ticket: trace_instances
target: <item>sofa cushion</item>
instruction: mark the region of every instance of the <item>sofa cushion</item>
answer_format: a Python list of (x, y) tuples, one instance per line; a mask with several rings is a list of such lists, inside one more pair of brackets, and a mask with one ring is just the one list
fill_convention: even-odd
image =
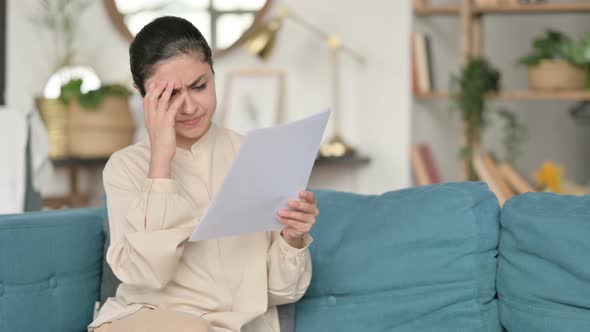
[(501, 219), (500, 253), (497, 286), (499, 299), (500, 319), (502, 323), (509, 332), (532, 331), (538, 332), (553, 331), (567, 332), (590, 331), (590, 239), (590, 196), (583, 197), (563, 196), (546, 193), (529, 193), (509, 200), (503, 208)]
[(0, 216), (0, 331), (22, 332), (29, 331), (83, 331), (91, 321), (95, 302), (99, 296), (100, 279), (104, 236), (102, 225), (104, 217), (100, 209), (79, 209), (48, 212), (40, 212)]
[(391, 331), (395, 332), (458, 331), (499, 332), (501, 328), (498, 321), (495, 285), (499, 223), (499, 207), (495, 197), (483, 183), (451, 183), (390, 192), (377, 196), (367, 196), (318, 190), (317, 197), (321, 213), (312, 233), (315, 240), (310, 247), (313, 261), (313, 275), (311, 285), (303, 299), (297, 303), (296, 332), (319, 331)]

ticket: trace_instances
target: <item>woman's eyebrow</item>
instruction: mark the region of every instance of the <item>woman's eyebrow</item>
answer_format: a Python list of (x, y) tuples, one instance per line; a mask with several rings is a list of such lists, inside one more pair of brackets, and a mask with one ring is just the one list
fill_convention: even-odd
[[(203, 74), (201, 75), (191, 83), (185, 86), (189, 88), (195, 86), (200, 83), (200, 82), (206, 75), (207, 74)], [(173, 89), (172, 93), (178, 93), (180, 89)]]

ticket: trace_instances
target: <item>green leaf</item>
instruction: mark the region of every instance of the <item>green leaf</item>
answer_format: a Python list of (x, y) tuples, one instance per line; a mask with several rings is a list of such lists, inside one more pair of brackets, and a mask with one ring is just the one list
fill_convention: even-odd
[(63, 104), (68, 105), (72, 99), (77, 98), (81, 95), (81, 91), (82, 81), (81, 79), (74, 79), (61, 86), (60, 90), (60, 94), (58, 98)]
[(59, 100), (68, 106), (72, 99), (78, 99), (79, 102), (82, 109), (94, 111), (98, 107), (105, 97), (110, 96), (126, 97), (132, 94), (125, 86), (118, 84), (104, 85), (97, 89), (85, 93), (81, 93), (82, 79), (74, 79), (61, 86)]

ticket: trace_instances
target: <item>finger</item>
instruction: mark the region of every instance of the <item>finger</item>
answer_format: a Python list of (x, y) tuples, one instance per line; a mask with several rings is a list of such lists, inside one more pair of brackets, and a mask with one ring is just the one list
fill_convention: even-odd
[(174, 83), (170, 82), (166, 82), (166, 86), (160, 98), (159, 97), (157, 108), (158, 106), (158, 112), (159, 112), (163, 113), (167, 111), (169, 102), (174, 88)]
[(153, 89), (156, 83), (152, 82), (147, 88), (146, 94), (143, 99), (144, 120), (145, 127), (149, 129), (151, 122), (151, 113), (149, 110), (149, 100), (152, 94)]
[(280, 210), (278, 214), (281, 217), (287, 218), (299, 221), (304, 223), (313, 224), (315, 223), (315, 220), (314, 215), (297, 211), (281, 210)]
[(148, 98), (146, 98), (148, 103), (148, 108), (152, 111), (157, 111), (157, 109), (158, 101), (163, 92), (167, 85), (167, 81), (162, 81), (164, 82), (159, 82), (154, 84), (154, 86), (150, 92)]
[(166, 113), (166, 117), (167, 121), (173, 125), (175, 121), (175, 117), (178, 111), (185, 101), (185, 97), (186, 98), (184, 94), (180, 94), (172, 103), (169, 107)]
[(144, 112), (147, 112), (148, 122), (147, 127), (155, 126), (159, 122), (157, 118), (158, 113), (156, 107), (157, 109), (158, 98), (161, 94), (166, 85), (166, 82), (155, 82), (151, 84), (151, 89), (146, 96), (144, 100)]
[(310, 232), (312, 228), (312, 224), (300, 222), (300, 221), (288, 218), (280, 217), (281, 216), (277, 217), (277, 220), (283, 224), (296, 230), (299, 232), (305, 233), (309, 233)]
[(308, 203), (305, 201), (299, 201), (291, 200), (288, 202), (288, 206), (293, 209), (302, 212), (312, 214), (312, 215), (317, 216), (318, 212), (317, 206), (313, 204)]
[(299, 197), (311, 204), (315, 204), (316, 202), (314, 193), (309, 191), (302, 191), (301, 193), (300, 191)]

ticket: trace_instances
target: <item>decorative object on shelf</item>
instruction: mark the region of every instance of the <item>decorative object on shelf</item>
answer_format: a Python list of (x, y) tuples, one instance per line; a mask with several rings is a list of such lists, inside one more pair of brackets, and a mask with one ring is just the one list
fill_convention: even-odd
[(244, 45), (247, 50), (263, 59), (268, 59), (276, 43), (277, 35), (286, 19), (288, 19), (302, 26), (312, 33), (324, 39), (331, 53), (332, 81), (332, 119), (334, 127), (334, 132), (333, 136), (327, 143), (323, 143), (320, 149), (320, 156), (326, 158), (330, 157), (357, 156), (357, 151), (343, 139), (340, 126), (340, 97), (339, 92), (340, 77), (339, 58), (342, 51), (361, 63), (367, 62), (364, 57), (350, 48), (342, 44), (339, 38), (326, 32), (319, 28), (309, 23), (305, 20), (291, 11), (285, 9), (276, 16), (264, 24), (258, 25), (245, 35)]
[(433, 75), (433, 69), (431, 49), (431, 41), (429, 36), (419, 32), (412, 32), (412, 57), (411, 61), (412, 71), (412, 91), (414, 95), (422, 95), (427, 94), (435, 89)]
[(538, 191), (547, 191), (552, 192), (558, 194), (562, 193), (562, 182), (564, 173), (564, 169), (562, 165), (556, 165), (550, 161), (545, 161), (541, 167), (536, 171), (534, 173), (534, 177), (536, 182), (536, 186)]
[[(488, 108), (486, 97), (496, 93), (500, 90), (500, 72), (484, 58), (471, 58), (461, 71), (460, 75), (451, 77), (452, 90), (451, 95), (451, 100), (453, 104), (453, 109), (461, 112), (461, 116), (464, 126), (464, 134), (465, 140), (461, 149), (460, 154), (468, 167), (467, 176), (469, 180), (477, 180), (477, 175), (473, 167), (472, 162), (480, 147), (480, 137), (489, 124), (489, 115), (492, 111)], [(507, 110), (502, 109), (496, 113), (507, 122), (504, 132), (505, 136), (504, 143), (510, 159), (514, 159), (519, 150), (519, 145), (524, 137), (524, 126), (517, 121), (516, 116)]]
[(578, 42), (577, 42), (559, 31), (549, 30), (544, 35), (535, 39), (533, 43), (533, 52), (519, 59), (519, 63), (527, 66), (529, 85), (534, 89), (559, 90), (579, 90), (588, 87), (590, 75), (588, 74), (590, 63), (590, 35)]
[(273, 69), (255, 68), (253, 69), (235, 69), (230, 71), (227, 75), (224, 84), (224, 93), (223, 98), (220, 104), (220, 114), (221, 122), (224, 126), (232, 129), (244, 135), (247, 130), (277, 125), (281, 123), (283, 115), (284, 103), (284, 90), (285, 74), (283, 70), (279, 69)]
[(215, 59), (217, 59), (228, 51), (240, 45), (246, 32), (259, 22), (272, 5), (272, 0), (215, 1), (167, 0), (136, 1), (132, 0), (103, 0), (104, 6), (114, 26), (124, 38), (130, 42), (145, 24), (158, 17), (169, 15), (182, 17), (192, 22), (202, 33), (213, 49)]
[(106, 157), (132, 143), (135, 126), (129, 106), (129, 90), (123, 86), (118, 84), (104, 85), (97, 89), (85, 93), (81, 92), (82, 80), (75, 79), (62, 86), (59, 100), (68, 108), (68, 151), (70, 156), (85, 158), (95, 158)]

